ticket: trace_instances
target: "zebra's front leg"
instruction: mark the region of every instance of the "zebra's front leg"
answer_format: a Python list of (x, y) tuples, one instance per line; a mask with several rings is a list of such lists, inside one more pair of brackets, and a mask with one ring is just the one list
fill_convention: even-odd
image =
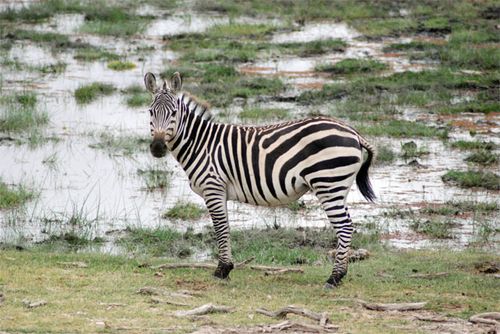
[(230, 271), (234, 268), (231, 252), (230, 233), (229, 225), (227, 217), (227, 206), (225, 193), (221, 192), (210, 192), (210, 194), (205, 194), (205, 200), (207, 208), (211, 216), (214, 228), (218, 250), (218, 265), (214, 273), (214, 277), (222, 279), (228, 279)]

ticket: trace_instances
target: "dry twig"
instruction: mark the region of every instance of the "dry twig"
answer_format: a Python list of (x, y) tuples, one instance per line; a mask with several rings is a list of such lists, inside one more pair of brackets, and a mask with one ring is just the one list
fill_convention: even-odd
[(182, 311), (177, 311), (173, 314), (177, 317), (181, 317), (196, 316), (208, 314), (213, 313), (228, 313), (232, 311), (232, 308), (227, 306), (219, 306), (209, 303), (193, 309), (192, 310)]
[(493, 325), (500, 325), (500, 312), (486, 312), (488, 313), (483, 313), (474, 315), (469, 318), (469, 321), (475, 323), (479, 323)]
[(268, 328), (272, 330), (288, 331), (288, 330), (301, 332), (314, 333), (331, 333), (336, 332), (339, 326), (328, 325), (324, 326), (320, 326), (311, 324), (305, 324), (292, 322), (287, 320), (287, 321), (282, 322), (274, 325), (270, 325)]
[(286, 318), (287, 314), (291, 313), (299, 315), (318, 321), (320, 324), (325, 325), (328, 323), (328, 317), (326, 312), (321, 313), (317, 313), (304, 308), (297, 307), (292, 305), (281, 308), (277, 312), (272, 312), (262, 308), (256, 309), (256, 312), (270, 317), (277, 318)]
[(150, 302), (154, 304), (165, 304), (177, 306), (192, 306), (188, 304), (187, 304), (164, 299), (156, 297), (157, 296), (152, 296)]
[(44, 300), (34, 301), (36, 302), (31, 301), (27, 299), (25, 299), (21, 302), (23, 303), (25, 307), (30, 308), (34, 308), (42, 306), (47, 304), (48, 303)]
[[(163, 264), (155, 266), (150, 266), (150, 268), (155, 270), (172, 269), (180, 269), (184, 268), (193, 269), (213, 269), (217, 268), (217, 264), (211, 263), (166, 263), (168, 264)], [(255, 259), (255, 257), (251, 257), (251, 258), (245, 260), (241, 262), (235, 264), (235, 268), (240, 268), (244, 267)]]
[(304, 270), (301, 268), (291, 268), (281, 267), (263, 266), (257, 265), (253, 265), (249, 267), (254, 270), (258, 270), (268, 272), (278, 271), (287, 272), (304, 273)]
[(424, 308), (427, 302), (410, 303), (389, 303), (385, 304), (381, 303), (369, 303), (362, 300), (357, 300), (361, 305), (367, 309), (371, 310), (382, 311), (407, 311), (420, 310)]
[(278, 275), (289, 273), (301, 273), (305, 272), (301, 269), (299, 268), (282, 268), (284, 269), (272, 270), (268, 270), (264, 272), (264, 274), (265, 276)]

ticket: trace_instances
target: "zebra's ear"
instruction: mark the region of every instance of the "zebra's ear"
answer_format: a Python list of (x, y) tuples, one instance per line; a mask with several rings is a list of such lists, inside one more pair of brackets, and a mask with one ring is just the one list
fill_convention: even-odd
[(157, 90), (156, 79), (154, 75), (150, 72), (147, 72), (144, 78), (145, 86), (147, 90), (154, 94)]
[(170, 86), (173, 91), (176, 92), (180, 91), (182, 87), (182, 80), (180, 75), (179, 72), (175, 72), (172, 77), (170, 81)]

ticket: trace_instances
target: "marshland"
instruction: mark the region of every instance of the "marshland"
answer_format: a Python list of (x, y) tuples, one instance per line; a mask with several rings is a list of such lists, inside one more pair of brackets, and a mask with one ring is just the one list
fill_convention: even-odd
[[(207, 327), (219, 332), (253, 332), (280, 321), (255, 313), (261, 307), (273, 310), (292, 304), (327, 314), (339, 332), (372, 333), (484, 332), (493, 327), (466, 322), (474, 313), (500, 311), (500, 282), (495, 275), (500, 263), (499, 154), (500, 148), (499, 26), (500, 4), (496, 1), (315, 1), (164, 1), (150, 0), (113, 2), (73, 0), (9, 1), (0, 3), (0, 243), (0, 332), (193, 332)], [(354, 126), (377, 147), (378, 157), (369, 172), (378, 200), (368, 204), (354, 186), (347, 201), (356, 230), (352, 246), (369, 250), (369, 258), (352, 264), (342, 285), (331, 292), (321, 288), (332, 267), (330, 250), (336, 247), (335, 233), (311, 193), (285, 207), (269, 208), (229, 202), (229, 214), (235, 262), (252, 258), (255, 265), (301, 268), (305, 272), (266, 276), (248, 267), (234, 270), (229, 282), (214, 281), (208, 269), (152, 270), (163, 263), (215, 263), (217, 253), (211, 221), (201, 198), (192, 192), (185, 173), (171, 156), (158, 160), (151, 155), (148, 107), (152, 99), (142, 80), (147, 71), (167, 81), (176, 70), (183, 76), (183, 89), (209, 104), (218, 122), (259, 125), (320, 115), (332, 116)], [(427, 301), (423, 311), (390, 313), (364, 310), (355, 299), (384, 303)], [(172, 313), (208, 303), (230, 306), (234, 312), (195, 318), (176, 318)], [(151, 286), (164, 294), (189, 289), (196, 297), (175, 299), (177, 305), (157, 301), (136, 291)], [(22, 300), (47, 302), (37, 308), (28, 308)], [(417, 320), (416, 316), (443, 317), (443, 322)], [(443, 273), (447, 274), (430, 279), (411, 275)]]

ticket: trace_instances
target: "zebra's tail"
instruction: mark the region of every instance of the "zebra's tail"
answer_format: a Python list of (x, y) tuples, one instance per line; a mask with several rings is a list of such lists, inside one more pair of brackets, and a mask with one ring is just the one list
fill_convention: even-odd
[(376, 149), (365, 139), (361, 136), (359, 136), (360, 143), (362, 148), (363, 148), (367, 151), (368, 155), (367, 159), (363, 163), (356, 177), (356, 183), (358, 187), (364, 198), (373, 203), (376, 197), (374, 192), (370, 181), (368, 171), (369, 173), (369, 168), (376, 155)]

